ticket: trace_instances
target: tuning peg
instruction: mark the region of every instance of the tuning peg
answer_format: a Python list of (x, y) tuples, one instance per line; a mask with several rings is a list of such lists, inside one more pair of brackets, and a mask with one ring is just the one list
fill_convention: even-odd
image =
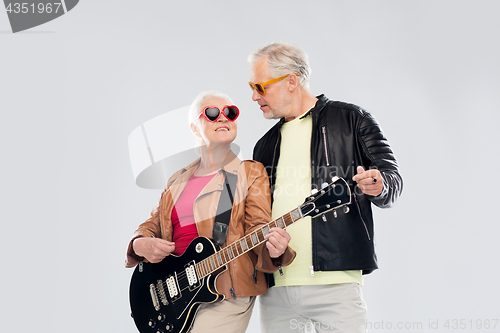
[(333, 211), (334, 218), (337, 218), (337, 212), (338, 211), (334, 210)]
[(343, 209), (345, 214), (349, 213), (350, 209), (348, 206), (344, 206)]
[(327, 187), (328, 185), (329, 184), (325, 182), (324, 183), (323, 182), (321, 186), (322, 188), (322, 189)]
[(340, 178), (338, 176), (334, 176), (333, 178), (332, 176), (332, 182), (334, 182)]
[(313, 195), (319, 191), (315, 188), (311, 190), (311, 194), (313, 194)]
[(322, 216), (322, 220), (325, 222), (327, 222), (327, 219), (325, 215), (323, 214)]

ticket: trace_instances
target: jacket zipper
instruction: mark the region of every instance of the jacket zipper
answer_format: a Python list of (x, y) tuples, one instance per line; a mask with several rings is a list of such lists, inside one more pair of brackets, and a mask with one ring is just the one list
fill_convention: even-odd
[(330, 166), (328, 151), (327, 147), (326, 134), (326, 125), (323, 125), (321, 128), (323, 136), (324, 148), (326, 161), (326, 165), (329, 166)]
[(229, 275), (231, 283), (231, 285), (230, 292), (233, 299), (236, 299), (236, 294), (234, 288), (232, 276), (231, 272), (230, 263), (228, 263), (227, 268), (228, 266)]
[(360, 217), (365, 229), (368, 239), (369, 240), (371, 241), (371, 236), (370, 238), (369, 232), (367, 228), (367, 226), (363, 218), (358, 202), (357, 197), (355, 193), (353, 193), (353, 194), (356, 204), (359, 214)]

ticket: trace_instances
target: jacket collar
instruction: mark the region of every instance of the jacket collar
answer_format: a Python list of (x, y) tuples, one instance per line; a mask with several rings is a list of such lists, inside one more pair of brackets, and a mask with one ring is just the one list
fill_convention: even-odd
[(222, 169), (226, 172), (234, 174), (237, 174), (240, 165), (242, 161), (231, 151), (228, 155), (225, 161), (224, 165)]
[(322, 94), (315, 97), (318, 99), (314, 107), (312, 108), (302, 116), (299, 118), (302, 119), (306, 117), (311, 114), (317, 115), (317, 111), (318, 111), (322, 109), (328, 100), (324, 95), (325, 94)]
[[(172, 193), (174, 193), (174, 203), (180, 194), (184, 189), (186, 184), (198, 168), (201, 163), (201, 157), (194, 161), (194, 162), (182, 169), (177, 172), (178, 175), (173, 182), (170, 188)], [(213, 190), (220, 190), (222, 189), (216, 185), (223, 182), (225, 178), (222, 171), (230, 173), (237, 175), (241, 162), (241, 160), (231, 151), (225, 159), (223, 168), (216, 173), (214, 178), (216, 181), (213, 188), (208, 184), (205, 192)]]
[[(237, 174), (241, 161), (232, 151), (226, 158), (223, 168), (219, 170), (197, 196), (200, 197), (208, 193), (223, 190), (225, 178), (225, 172)], [(169, 189), (174, 203), (176, 203), (185, 188), (188, 181), (198, 168), (201, 163), (201, 157), (183, 169), (179, 170), (179, 174), (172, 184)]]
[[(225, 159), (224, 164), (222, 168), (224, 171), (236, 174), (240, 164), (241, 164), (241, 160), (231, 151), (230, 152)], [(189, 165), (179, 171), (181, 175), (179, 176), (182, 177), (183, 175), (191, 177), (201, 164), (201, 158), (199, 158), (193, 162)]]
[[(317, 100), (318, 99), (314, 107), (310, 109), (310, 110), (300, 117), (300, 119), (302, 119), (310, 115), (311, 114), (318, 115), (317, 111), (321, 110), (326, 104), (328, 100), (328, 98), (323, 94), (316, 96)], [(278, 124), (277, 123), (278, 127), (281, 127), (285, 122), (285, 117), (281, 118)]]

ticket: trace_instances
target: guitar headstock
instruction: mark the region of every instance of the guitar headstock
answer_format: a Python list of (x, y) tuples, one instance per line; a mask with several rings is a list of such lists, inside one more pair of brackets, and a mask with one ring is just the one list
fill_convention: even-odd
[(346, 181), (342, 178), (338, 177), (334, 177), (331, 183), (325, 186), (321, 189), (307, 197), (304, 203), (299, 207), (303, 216), (310, 216), (315, 217), (340, 207), (347, 205), (351, 203), (351, 191)]

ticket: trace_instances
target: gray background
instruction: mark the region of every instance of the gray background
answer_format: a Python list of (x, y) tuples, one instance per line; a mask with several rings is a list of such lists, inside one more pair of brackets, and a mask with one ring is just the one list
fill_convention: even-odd
[[(400, 162), (405, 188), (400, 201), (391, 210), (376, 210), (376, 242), (381, 269), (366, 277), (363, 291), (368, 304), (368, 322), (372, 332), (399, 331), (494, 331), (475, 328), (476, 322), (500, 318), (498, 309), (500, 268), (497, 260), (499, 227), (496, 212), (498, 181), (499, 64), (500, 4), (496, 1), (260, 1), (87, 1), (80, 2), (71, 12), (51, 22), (22, 33), (11, 34), (6, 12), (0, 10), (1, 200), (1, 305), (0, 320), (3, 332), (135, 332), (128, 305), (128, 285), (132, 270), (123, 267), (126, 244), (137, 225), (143, 221), (157, 202), (159, 190), (145, 190), (134, 185), (126, 140), (133, 129), (151, 118), (189, 104), (201, 90), (217, 89), (228, 93), (241, 108), (238, 142), (245, 158), (250, 158), (254, 142), (275, 122), (264, 119), (249, 95), (247, 53), (271, 41), (290, 41), (307, 50), (313, 70), (310, 87), (314, 94), (325, 93), (329, 98), (355, 103), (372, 112), (381, 124)], [(248, 332), (258, 332), (258, 311), (254, 312)], [(183, 118), (168, 131), (187, 127)], [(461, 319), (467, 329), (458, 328)], [(450, 330), (443, 326), (449, 318)]]

